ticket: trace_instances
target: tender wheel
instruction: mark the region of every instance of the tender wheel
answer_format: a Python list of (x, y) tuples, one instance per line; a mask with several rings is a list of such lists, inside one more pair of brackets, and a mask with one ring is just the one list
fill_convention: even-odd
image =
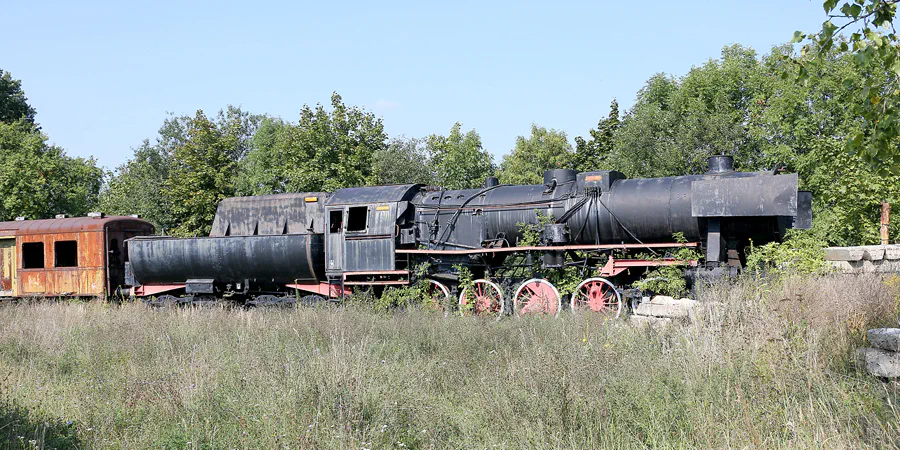
[(483, 279), (479, 279), (474, 281), (470, 287), (463, 288), (460, 293), (459, 302), (460, 313), (463, 315), (496, 315), (498, 319), (505, 313), (502, 289), (496, 283)]
[(179, 301), (178, 297), (171, 295), (162, 295), (157, 297), (144, 300), (146, 304), (152, 307), (160, 308), (175, 305)]
[(327, 300), (326, 298), (320, 295), (310, 294), (312, 295), (306, 295), (300, 298), (300, 304), (303, 306), (315, 306), (320, 304), (324, 304)]
[(517, 315), (532, 314), (544, 314), (557, 316), (561, 308), (561, 297), (556, 287), (546, 280), (542, 279), (530, 279), (521, 284), (517, 290), (513, 299), (513, 307)]
[(275, 306), (279, 304), (279, 298), (273, 295), (260, 295), (255, 297), (251, 300), (247, 302), (247, 306), (258, 307), (264, 307)]
[(212, 307), (217, 306), (221, 303), (213, 296), (207, 295), (201, 295), (199, 296), (185, 296), (181, 301), (186, 305), (197, 307)]
[(247, 306), (256, 307), (295, 307), (298, 301), (293, 297), (283, 297), (272, 295), (259, 295), (246, 303)]
[(585, 311), (598, 312), (619, 317), (622, 310), (622, 301), (621, 296), (610, 281), (603, 278), (596, 277), (587, 279), (580, 283), (573, 292), (571, 300), (571, 308), (573, 312), (580, 311)]
[(426, 288), (426, 295), (429, 300), (428, 307), (437, 311), (443, 311), (446, 313), (450, 304), (451, 297), (449, 288), (436, 280), (427, 279), (428, 285)]

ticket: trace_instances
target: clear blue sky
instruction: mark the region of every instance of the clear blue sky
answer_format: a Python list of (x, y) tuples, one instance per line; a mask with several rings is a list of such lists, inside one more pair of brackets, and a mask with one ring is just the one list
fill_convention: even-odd
[(362, 106), (383, 117), (388, 134), (421, 137), (433, 133), (446, 134), (455, 121), (478, 131), (497, 160), (513, 147), (516, 136), (528, 134), (531, 123), (566, 131), (571, 139), (583, 134), (608, 112), (609, 100), (617, 98), (622, 108), (630, 107), (643, 83), (657, 71), (679, 75), (717, 55), (725, 44), (741, 43), (762, 53), (790, 39), (795, 30), (814, 31), (825, 18), (821, 0), (557, 2), (404, 2), (171, 2), (54, 2), (33, 0), (5, 2), (0, 55), (0, 67), (20, 80), (45, 132), (71, 155), (94, 156), (108, 169), (123, 163), (144, 138), (154, 138), (167, 113), (191, 114), (199, 108), (211, 114), (231, 103), (249, 111), (296, 120), (302, 104), (328, 103), (332, 90), (340, 93), (347, 104)]

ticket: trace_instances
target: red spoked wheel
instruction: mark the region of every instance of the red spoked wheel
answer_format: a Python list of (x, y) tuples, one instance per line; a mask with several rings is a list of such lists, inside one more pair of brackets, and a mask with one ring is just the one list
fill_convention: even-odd
[(530, 279), (521, 284), (517, 290), (513, 299), (514, 310), (517, 315), (532, 314), (544, 314), (557, 316), (561, 308), (561, 297), (556, 287), (546, 280), (542, 279)]
[(426, 295), (429, 300), (429, 307), (437, 311), (446, 311), (448, 306), (450, 305), (449, 300), (451, 297), (449, 288), (436, 280), (427, 279), (428, 285), (426, 289)]
[(496, 283), (483, 279), (478, 279), (473, 282), (471, 286), (463, 288), (460, 293), (459, 300), (459, 307), (461, 315), (487, 315), (491, 316), (496, 315), (498, 319), (505, 313), (502, 289)]
[(581, 311), (597, 312), (611, 315), (618, 318), (621, 313), (622, 307), (621, 296), (612, 283), (604, 278), (594, 277), (585, 280), (578, 285), (572, 294), (571, 303), (572, 312)]

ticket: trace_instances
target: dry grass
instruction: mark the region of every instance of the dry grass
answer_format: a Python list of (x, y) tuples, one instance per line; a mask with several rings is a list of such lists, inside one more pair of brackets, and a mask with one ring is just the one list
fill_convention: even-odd
[(602, 322), (595, 317), (563, 315), (558, 319), (512, 319), (499, 322), (469, 318), (448, 318), (415, 310), (385, 315), (360, 307), (282, 311), (222, 309), (155, 311), (136, 304), (117, 306), (99, 302), (5, 305), (0, 315), (0, 446), (47, 447), (180, 448), (404, 448), (791, 447), (900, 447), (900, 388), (897, 383), (884, 383), (852, 368), (851, 351), (863, 341), (865, 327), (897, 323), (897, 282), (876, 277), (832, 277), (767, 285), (753, 282), (714, 286), (699, 295), (709, 303), (692, 323), (680, 323), (661, 331), (633, 328), (623, 321)]

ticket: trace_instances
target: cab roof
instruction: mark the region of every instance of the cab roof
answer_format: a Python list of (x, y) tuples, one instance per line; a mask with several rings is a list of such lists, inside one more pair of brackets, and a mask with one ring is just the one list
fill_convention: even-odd
[(404, 184), (400, 185), (391, 185), (381, 186), (359, 187), (340, 189), (334, 192), (325, 204), (328, 206), (362, 204), (383, 203), (407, 201), (411, 199), (419, 192), (420, 184)]

